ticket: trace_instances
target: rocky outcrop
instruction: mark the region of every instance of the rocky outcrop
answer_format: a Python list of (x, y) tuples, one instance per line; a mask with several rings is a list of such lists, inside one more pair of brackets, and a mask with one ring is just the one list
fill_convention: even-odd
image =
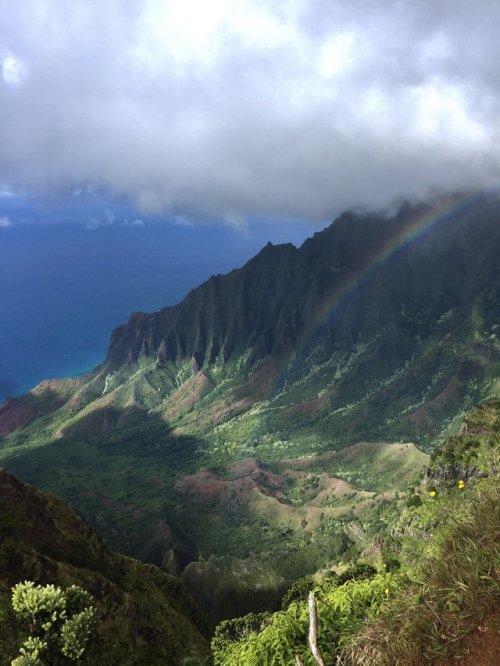
[(452, 481), (456, 482), (460, 480), (468, 481), (474, 478), (479, 478), (487, 476), (486, 472), (482, 471), (477, 467), (473, 466), (446, 464), (433, 469), (429, 467), (425, 469), (422, 484), (426, 485)]

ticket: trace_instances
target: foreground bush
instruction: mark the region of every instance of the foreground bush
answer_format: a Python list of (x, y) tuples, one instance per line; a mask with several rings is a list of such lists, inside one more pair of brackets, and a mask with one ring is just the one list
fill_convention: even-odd
[[(309, 626), (309, 613), (306, 601), (292, 601), (285, 610), (272, 614), (254, 615), (221, 623), (216, 631), (212, 646), (216, 666), (285, 666), (295, 663), (297, 654), (305, 665), (314, 664), (307, 642)], [(334, 657), (360, 628), (365, 619), (372, 616), (396, 588), (397, 580), (390, 574), (378, 574), (371, 579), (353, 580), (338, 586), (336, 582), (327, 583), (315, 588), (317, 602), (319, 646), (326, 660), (332, 661)]]
[(39, 666), (80, 662), (96, 629), (97, 622), (92, 597), (83, 589), (75, 585), (64, 590), (53, 585), (40, 586), (28, 581), (14, 585), (12, 592), (12, 604), (14, 611), (25, 627), (29, 634), (20, 648), (20, 656), (12, 661), (12, 666)]

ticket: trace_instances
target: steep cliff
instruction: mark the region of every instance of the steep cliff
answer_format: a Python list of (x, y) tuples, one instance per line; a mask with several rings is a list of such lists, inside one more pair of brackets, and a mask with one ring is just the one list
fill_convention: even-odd
[[(78, 379), (42, 383), (25, 396), (0, 406), (0, 458), (11, 471), (41, 488), (60, 491), (114, 548), (152, 562), (177, 569), (200, 556), (268, 557), (271, 581), (276, 581), (276, 563), (290, 562), (290, 577), (301, 575), (315, 562), (325, 562), (347, 549), (343, 521), (366, 505), (384, 500), (377, 494), (399, 492), (424, 465), (421, 454), (458, 429), (464, 414), (475, 404), (500, 393), (500, 200), (496, 195), (455, 196), (429, 205), (403, 205), (393, 216), (349, 211), (299, 247), (268, 245), (241, 269), (215, 276), (190, 293), (181, 303), (152, 314), (136, 313), (113, 333), (105, 361), (92, 373)], [(267, 479), (238, 470), (247, 459), (266, 470)], [(328, 548), (336, 542), (335, 555)]]

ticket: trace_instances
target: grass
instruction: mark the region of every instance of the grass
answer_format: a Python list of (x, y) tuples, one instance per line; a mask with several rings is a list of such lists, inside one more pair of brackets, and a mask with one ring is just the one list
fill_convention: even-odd
[(479, 482), (470, 492), (458, 495), (458, 491), (436, 509), (435, 516), (439, 526), (418, 565), (407, 570), (400, 593), (387, 603), (376, 619), (366, 625), (360, 634), (353, 639), (343, 652), (344, 664), (351, 666), (390, 666), (398, 664), (413, 666), (452, 656), (458, 652), (462, 640), (478, 626), (493, 622), (500, 628), (498, 609), (500, 605), (500, 487), (496, 477)]
[[(345, 666), (412, 666), (452, 659), (460, 655), (464, 641), (478, 626), (500, 631), (500, 483), (496, 474), (499, 440), (500, 404), (498, 400), (483, 405), (466, 418), (461, 433), (451, 438), (435, 453), (426, 483), (420, 483), (395, 500), (383, 499), (367, 508), (363, 516), (345, 515), (358, 542), (351, 556), (364, 548), (365, 557), (381, 572), (372, 579), (358, 580), (341, 586), (339, 577), (326, 572), (308, 579), (306, 588), (316, 590), (320, 620), (319, 641), (327, 664), (341, 664)], [(216, 666), (263, 664), (270, 666), (289, 666), (299, 653), (305, 665), (314, 664), (306, 645), (307, 609), (305, 600), (288, 595), (295, 601), (278, 613), (266, 616), (262, 622), (239, 620), (219, 625), (213, 644)], [(449, 472), (452, 459), (455, 477), (443, 476), (443, 470)], [(474, 468), (477, 476), (469, 476)], [(469, 464), (480, 461), (475, 468)]]
[[(416, 507), (413, 511), (433, 515), (433, 521), (427, 521), (424, 551), (407, 552), (400, 569), (388, 574), (389, 565), (383, 565), (379, 574), (367, 579), (365, 569), (360, 579), (344, 582), (349, 576), (321, 576), (304, 581), (307, 591), (312, 588), (316, 592), (319, 620), (319, 643), (327, 664), (340, 664), (347, 666), (416, 666), (455, 656), (459, 652), (462, 640), (479, 625), (500, 629), (500, 487), (495, 477), (479, 481), (466, 489), (457, 487), (435, 502), (430, 496), (425, 507)], [(215, 666), (287, 666), (294, 663), (297, 653), (306, 665), (314, 663), (307, 647), (308, 612), (305, 598), (299, 593), (277, 613), (246, 617), (221, 623), (212, 642)]]

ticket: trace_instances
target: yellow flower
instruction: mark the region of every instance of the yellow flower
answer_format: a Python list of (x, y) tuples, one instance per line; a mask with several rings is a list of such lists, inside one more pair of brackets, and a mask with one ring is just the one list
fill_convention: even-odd
[(389, 589), (387, 586), (385, 589), (385, 593), (388, 597), (389, 593)]
[(437, 493), (436, 492), (435, 490), (431, 490), (429, 493), (430, 497), (435, 497)]
[(458, 484), (458, 488), (461, 489), (463, 489), (465, 484), (463, 480), (459, 480)]

